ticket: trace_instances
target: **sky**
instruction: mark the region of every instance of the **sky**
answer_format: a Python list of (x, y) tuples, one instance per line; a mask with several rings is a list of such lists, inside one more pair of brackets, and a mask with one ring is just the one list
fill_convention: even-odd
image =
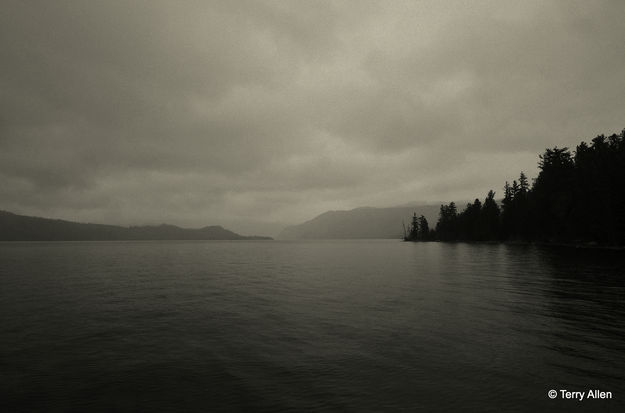
[(625, 126), (625, 4), (621, 1), (260, 1), (117, 1), (3, 0), (0, 17), (0, 209), (17, 213), (81, 221), (127, 225), (170, 223), (188, 227), (220, 225), (241, 233), (274, 235), (285, 225), (303, 222), (323, 212), (365, 206), (381, 207), (483, 198), (491, 188), (501, 195), (504, 182), (524, 171), (531, 178), (537, 175), (538, 155), (548, 147), (572, 147), (599, 134), (619, 133)]

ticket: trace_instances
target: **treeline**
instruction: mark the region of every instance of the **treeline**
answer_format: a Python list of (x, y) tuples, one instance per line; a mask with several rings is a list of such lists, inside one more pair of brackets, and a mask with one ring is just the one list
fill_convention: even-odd
[(499, 204), (495, 199), (495, 192), (489, 191), (483, 202), (478, 199), (468, 205), (459, 213), (454, 202), (441, 206), (439, 219), (434, 230), (430, 229), (426, 219), (415, 215), (406, 239), (411, 241), (426, 240), (455, 241), (501, 241), (508, 240), (576, 243), (596, 243), (608, 245), (625, 245), (625, 128), (621, 133), (609, 136), (599, 135), (589, 143), (581, 142), (572, 153), (568, 148), (547, 149), (539, 158), (539, 174), (531, 185), (523, 172), (512, 183), (506, 182), (503, 188), (503, 198)]

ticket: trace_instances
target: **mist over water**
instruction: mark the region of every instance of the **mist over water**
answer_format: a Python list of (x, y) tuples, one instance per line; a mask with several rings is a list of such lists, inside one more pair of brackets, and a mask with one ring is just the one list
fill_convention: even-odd
[[(3, 410), (101, 411), (120, 410), (165, 411), (459, 411), (620, 411), (625, 405), (625, 260), (623, 252), (490, 244), (404, 243), (386, 240), (273, 242), (253, 241), (0, 243), (0, 400)], [(549, 389), (580, 391), (595, 389), (613, 392), (612, 400), (549, 400)]]

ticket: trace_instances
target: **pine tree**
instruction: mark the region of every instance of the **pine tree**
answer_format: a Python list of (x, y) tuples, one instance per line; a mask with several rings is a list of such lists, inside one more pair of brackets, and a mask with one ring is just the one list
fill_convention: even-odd
[(429, 240), (430, 235), (430, 231), (428, 222), (426, 218), (422, 215), (419, 218), (419, 239), (425, 241)]
[(416, 240), (418, 239), (419, 231), (419, 224), (418, 219), (415, 212), (413, 215), (411, 224), (410, 233), (410, 239), (412, 240)]
[(482, 215), (481, 226), (483, 229), (483, 236), (485, 240), (497, 240), (500, 236), (499, 220), (500, 214), (500, 210), (495, 199), (495, 191), (490, 190), (487, 195), (486, 199), (484, 201), (482, 209)]
[(519, 192), (522, 196), (526, 195), (529, 189), (529, 185), (528, 180), (525, 174), (521, 170), (519, 180)]

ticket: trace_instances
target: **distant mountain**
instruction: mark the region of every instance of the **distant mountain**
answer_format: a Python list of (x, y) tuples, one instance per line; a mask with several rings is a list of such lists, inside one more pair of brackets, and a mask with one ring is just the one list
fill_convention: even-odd
[(431, 228), (435, 226), (441, 205), (421, 205), (419, 206), (406, 206), (386, 208), (377, 208), (365, 207), (344, 211), (328, 211), (307, 222), (285, 228), (279, 235), (278, 239), (337, 239), (380, 238), (398, 239), (403, 237), (402, 221), (409, 227), (411, 216), (416, 212), (417, 216), (424, 215), (427, 219)]
[(80, 223), (51, 219), (18, 215), (4, 211), (0, 211), (0, 241), (69, 241), (92, 240), (265, 240), (273, 238), (257, 236), (243, 236), (218, 226), (209, 226), (198, 229), (188, 229), (170, 225), (124, 227), (111, 225)]

